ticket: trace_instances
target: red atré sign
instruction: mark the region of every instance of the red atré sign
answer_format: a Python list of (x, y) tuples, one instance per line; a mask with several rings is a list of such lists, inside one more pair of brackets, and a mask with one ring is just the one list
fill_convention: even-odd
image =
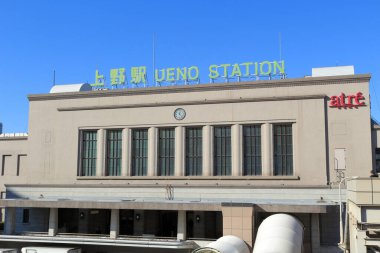
[(348, 95), (346, 96), (343, 92), (338, 96), (331, 96), (330, 99), (329, 107), (344, 108), (357, 108), (360, 106), (366, 106), (365, 102), (361, 100), (365, 100), (365, 98), (361, 92), (358, 92), (354, 95)]

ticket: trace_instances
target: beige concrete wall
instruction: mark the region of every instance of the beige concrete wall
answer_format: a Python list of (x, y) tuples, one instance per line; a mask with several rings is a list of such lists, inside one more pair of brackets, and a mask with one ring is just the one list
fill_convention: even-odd
[[(27, 137), (0, 137), (0, 191), (1, 197), (5, 197), (5, 184), (20, 184), (26, 182), (27, 174), (27, 143)], [(5, 213), (4, 209), (0, 209), (0, 222), (3, 222)]]
[(347, 192), (347, 199), (357, 205), (375, 205), (380, 206), (380, 178), (376, 177), (371, 177), (369, 178), (360, 178), (353, 180), (349, 180), (347, 186), (348, 187)]
[(1, 138), (0, 136), (0, 191), (5, 191), (5, 188), (4, 184), (18, 184), (25, 183), (27, 180), (28, 157), (27, 156), (28, 152), (27, 147), (27, 137), (7, 137)]
[[(209, 85), (180, 87), (175, 89), (161, 88), (126, 94), (122, 96), (110, 96), (118, 91), (99, 91), (84, 93), (80, 96), (66, 95), (59, 97), (52, 95), (30, 97), (29, 136), (29, 172), (28, 183), (76, 183), (80, 184), (93, 183), (95, 181), (77, 180), (78, 158), (78, 134), (80, 129), (98, 129), (119, 128), (208, 125), (219, 125), (293, 123), (294, 159), (294, 175), (299, 177), (299, 180), (279, 181), (277, 177), (255, 181), (255, 185), (262, 186), (283, 184), (285, 186), (321, 186), (337, 180), (334, 169), (334, 148), (346, 148), (347, 176), (367, 176), (372, 167), (371, 132), (368, 80), (350, 76), (345, 78), (314, 78), (280, 81), (267, 81), (268, 85), (253, 82), (249, 87), (241, 88), (242, 84), (229, 85), (227, 90), (223, 84), (211, 89)], [(347, 95), (355, 94), (359, 91), (363, 93), (367, 106), (349, 109), (328, 108), (328, 101), (323, 97), (338, 96), (342, 91)], [(174, 120), (173, 111), (180, 106), (188, 113), (183, 121)], [(262, 154), (268, 159), (270, 174), (273, 170), (272, 153), (270, 148)], [(122, 180), (107, 180), (100, 178), (95, 183), (123, 183)], [(91, 96), (97, 92), (105, 96)], [(147, 181), (143, 182), (156, 184), (155, 180)], [(212, 160), (212, 156), (203, 158)]]
[(254, 208), (251, 206), (222, 206), (223, 224), (223, 236), (230, 235), (234, 235), (243, 239), (252, 249), (254, 234), (253, 235), (254, 228)]

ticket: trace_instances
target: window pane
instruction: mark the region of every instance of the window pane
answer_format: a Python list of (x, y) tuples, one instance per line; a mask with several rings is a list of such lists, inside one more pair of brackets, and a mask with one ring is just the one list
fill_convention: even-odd
[(262, 171), (261, 156), (261, 125), (253, 125), (249, 126), (243, 126), (243, 154), (244, 156), (243, 161), (244, 175), (261, 175)]
[(81, 155), (81, 166), (80, 175), (83, 176), (95, 176), (96, 174), (96, 170), (97, 148), (97, 132), (96, 130), (93, 130), (89, 131), (82, 131)]
[(293, 157), (292, 128), (292, 124), (279, 124), (273, 126), (274, 138), (274, 175), (293, 175)]
[(228, 126), (224, 126), (220, 127), (215, 127), (214, 130), (214, 175), (220, 176), (231, 175), (231, 128)]
[(147, 171), (148, 147), (148, 130), (146, 129), (133, 129), (132, 132), (132, 175), (135, 176), (145, 176), (147, 175)]
[(197, 176), (202, 175), (202, 128), (200, 127), (195, 127), (191, 128), (186, 128), (186, 147), (185, 151), (186, 155), (186, 176)]
[(108, 130), (107, 133), (107, 149), (106, 170), (106, 176), (117, 176), (121, 175), (121, 167), (122, 145), (122, 130)]
[(175, 145), (174, 138), (175, 132), (174, 128), (161, 128), (163, 129), (159, 129), (158, 158), (158, 175), (161, 176), (170, 176), (174, 175), (174, 163)]

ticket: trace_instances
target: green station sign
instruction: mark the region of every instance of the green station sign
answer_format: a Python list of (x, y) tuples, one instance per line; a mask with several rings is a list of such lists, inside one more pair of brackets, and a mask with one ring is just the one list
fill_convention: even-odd
[[(262, 77), (285, 77), (285, 65), (284, 61), (264, 61), (262, 62), (248, 62), (228, 64), (213, 64), (208, 66), (208, 77), (211, 82), (217, 82), (223, 80), (227, 81), (232, 80), (240, 81), (243, 79), (250, 79), (255, 78), (256, 80)], [(200, 79), (199, 74), (200, 72), (198, 66), (192, 66), (188, 67), (173, 67), (158, 69), (154, 69), (154, 77), (153, 84), (158, 85), (181, 83), (187, 84), (198, 83)], [(147, 70), (147, 66), (133, 66), (127, 72), (125, 68), (116, 68), (110, 70), (110, 86), (126, 85), (130, 83), (137, 86), (140, 85), (148, 86)], [(97, 70), (95, 71), (95, 83), (91, 84), (94, 87), (104, 87), (106, 84), (106, 77)]]

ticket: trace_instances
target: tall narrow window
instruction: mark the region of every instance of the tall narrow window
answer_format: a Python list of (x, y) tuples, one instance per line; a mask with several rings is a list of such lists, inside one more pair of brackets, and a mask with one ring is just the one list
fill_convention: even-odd
[(215, 127), (214, 130), (214, 175), (221, 176), (226, 176), (231, 175), (231, 127), (227, 126), (223, 126), (221, 127)]
[(190, 128), (186, 128), (186, 144), (185, 148), (186, 158), (186, 176), (197, 176), (202, 175), (202, 128), (200, 127), (188, 127)]
[(147, 174), (147, 170), (148, 148), (148, 130), (146, 129), (133, 129), (132, 132), (132, 175), (135, 176), (146, 176)]
[(376, 173), (380, 173), (380, 148), (376, 148), (375, 151), (375, 163), (376, 161), (375, 171)]
[(252, 125), (250, 126), (244, 126), (243, 129), (243, 161), (244, 175), (261, 175), (262, 171), (261, 147), (261, 125)]
[(83, 176), (94, 176), (96, 175), (96, 171), (97, 149), (97, 131), (95, 130), (81, 131), (82, 135), (81, 158), (81, 166), (80, 175)]
[(158, 175), (161, 176), (170, 176), (174, 175), (174, 166), (175, 144), (175, 132), (174, 128), (161, 128), (163, 129), (159, 129), (158, 152)]
[(107, 133), (107, 149), (106, 170), (106, 176), (117, 176), (121, 175), (121, 167), (122, 145), (122, 130), (108, 130)]
[(274, 138), (274, 175), (293, 175), (293, 154), (292, 131), (292, 124), (276, 124), (273, 126)]

